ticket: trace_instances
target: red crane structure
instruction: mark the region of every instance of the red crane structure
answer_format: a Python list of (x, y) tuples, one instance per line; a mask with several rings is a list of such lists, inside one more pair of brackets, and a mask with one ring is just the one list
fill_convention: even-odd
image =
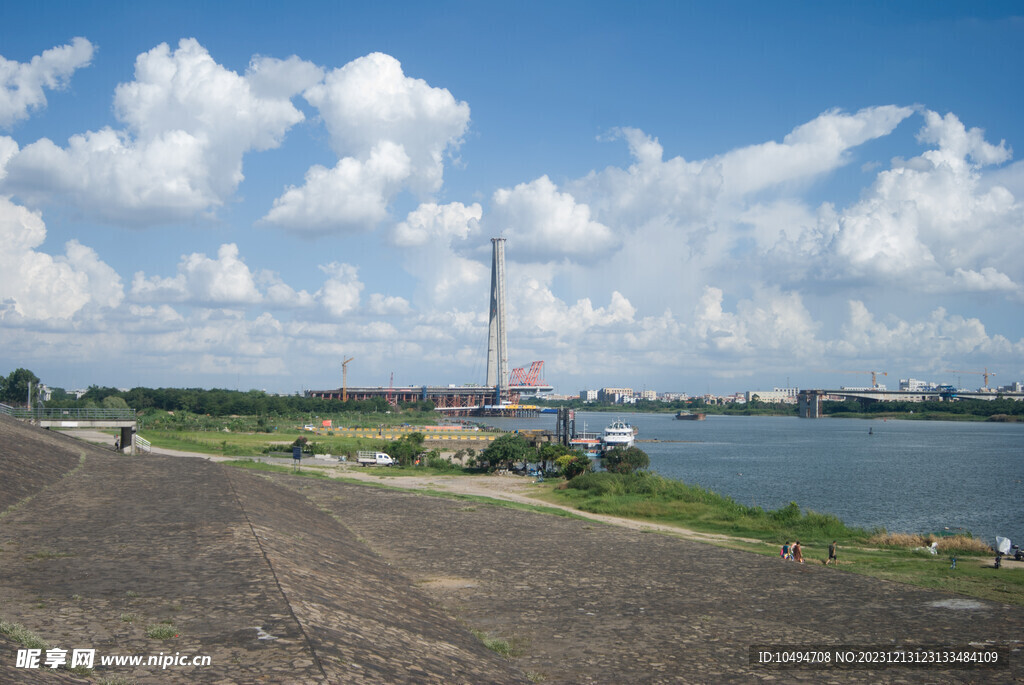
[(529, 371), (524, 367), (513, 369), (510, 375), (509, 382), (509, 387), (534, 387), (546, 385), (541, 379), (544, 364), (544, 360), (532, 362)]

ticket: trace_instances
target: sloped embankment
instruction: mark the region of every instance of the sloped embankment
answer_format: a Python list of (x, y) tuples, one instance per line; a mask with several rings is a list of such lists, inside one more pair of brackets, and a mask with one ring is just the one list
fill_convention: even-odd
[(101, 449), (57, 433), (33, 428), (7, 416), (0, 415), (0, 467), (3, 477), (0, 486), (0, 512), (56, 482), (65, 474), (79, 464), (82, 454), (103, 454)]
[[(254, 475), (235, 471), (203, 459), (120, 456), (76, 442), (59, 446), (52, 435), (29, 426), (5, 424), (0, 469), (16, 466), (17, 478), (0, 478), (0, 497), (23, 502), (0, 521), (0, 619), (20, 623), (55, 648), (97, 650), (96, 678), (122, 677), (137, 682), (437, 682), (527, 682), (524, 678), (411, 588), (410, 582), (366, 548), (355, 536), (300, 495)], [(160, 668), (155, 666), (98, 667), (104, 655), (160, 655), (210, 656), (210, 666)], [(22, 682), (43, 672), (16, 668), (15, 643), (0, 638), (0, 682)], [(172, 638), (149, 637), (160, 626), (171, 627)], [(58, 677), (76, 683), (76, 676), (62, 672)], [(73, 470), (83, 452), (87, 456), (81, 468)]]

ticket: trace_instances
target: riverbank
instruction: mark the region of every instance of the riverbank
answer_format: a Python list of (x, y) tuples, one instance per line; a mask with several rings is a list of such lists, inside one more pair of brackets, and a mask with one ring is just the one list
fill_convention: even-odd
[[(534, 484), (529, 479), (511, 476), (452, 475), (448, 472), (431, 472), (425, 469), (366, 469), (338, 464), (335, 459), (305, 459), (301, 470), (332, 478), (350, 478), (381, 485), (462, 497), (487, 497), (514, 502), (523, 507), (558, 507), (560, 511), (589, 516), (606, 523), (669, 534), (774, 556), (783, 542), (800, 539), (811, 557), (820, 562), (824, 559), (823, 551), (832, 539), (838, 539), (844, 551), (842, 570), (1019, 604), (1024, 603), (1024, 574), (996, 576), (991, 573), (994, 554), (981, 553), (977, 548), (946, 550), (940, 556), (893, 547), (882, 547), (869, 541), (875, 531), (851, 529), (836, 518), (785, 507), (778, 515), (778, 528), (759, 531), (731, 516), (730, 509), (749, 509), (727, 499), (723, 506), (712, 506), (708, 502), (686, 503), (679, 496), (660, 503), (650, 496), (636, 495), (615, 503), (614, 498), (571, 497), (568, 490), (556, 490), (557, 482)], [(291, 459), (267, 459), (285, 472), (291, 469)], [(958, 569), (949, 569), (951, 555), (959, 555)], [(723, 500), (717, 493), (707, 492), (704, 499)], [(810, 526), (797, 526), (791, 524), (810, 518)], [(926, 533), (936, 528), (923, 528), (916, 532)]]
[[(551, 516), (445, 491), (446, 485), (530, 493), (546, 484), (509, 476), (424, 476), (416, 493), (379, 485), (405, 481), (381, 469), (359, 469), (312, 459), (301, 467), (335, 476), (316, 479), (230, 468), (214, 459), (156, 455), (127, 457), (29, 427), (13, 427), (0, 420), (0, 460), (7, 466), (0, 493), (8, 502), (0, 529), (0, 622), (19, 625), (52, 648), (97, 650), (94, 672), (46, 671), (47, 682), (269, 682), (374, 684), (384, 682), (563, 683), (817, 681), (840, 683), (1014, 681), (1024, 678), (1024, 618), (1019, 607), (869, 578), (812, 563), (798, 564), (683, 537), (572, 516)], [(749, 659), (752, 646), (779, 645), (973, 645), (1004, 650), (1007, 670), (906, 667), (779, 671)], [(102, 655), (159, 653), (210, 656), (209, 666), (175, 667), (173, 676), (154, 668), (99, 666)], [(0, 682), (38, 681), (44, 673), (17, 667), (14, 657), (24, 633), (0, 633)]]
[[(566, 496), (561, 479), (538, 482), (531, 478), (509, 475), (416, 474), (414, 469), (365, 468), (327, 463), (304, 463), (299, 472), (311, 477), (347, 480), (383, 488), (472, 501), (490, 499), (543, 513), (562, 513), (632, 530), (657, 533), (694, 541), (710, 543), (723, 548), (753, 552), (763, 556), (777, 557), (782, 542), (801, 540), (808, 563), (823, 565), (827, 557), (827, 545), (834, 537), (822, 534), (807, 536), (779, 531), (758, 535), (756, 531), (728, 531), (728, 525), (710, 524), (715, 509), (710, 506), (691, 507), (688, 517), (657, 516), (658, 508), (636, 501), (631, 503), (634, 515), (615, 515), (600, 506), (580, 506), (580, 502)], [(840, 569), (847, 572), (1024, 606), (1024, 563), (1005, 559), (999, 572), (993, 569), (994, 555), (983, 551), (985, 546), (976, 542), (961, 549), (951, 549), (943, 544), (940, 554), (889, 544), (875, 531), (850, 531), (852, 536), (837, 534), (841, 551)], [(264, 465), (235, 461), (232, 465), (291, 474), (294, 468), (283, 463)], [(950, 568), (953, 555), (958, 557), (956, 569)]]

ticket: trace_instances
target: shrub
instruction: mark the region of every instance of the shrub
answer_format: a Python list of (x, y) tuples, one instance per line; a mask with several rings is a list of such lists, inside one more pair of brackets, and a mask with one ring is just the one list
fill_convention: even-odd
[(648, 455), (638, 448), (634, 447), (616, 448), (611, 450), (601, 458), (602, 467), (611, 473), (629, 474), (649, 468), (650, 462)]
[(592, 464), (589, 458), (580, 451), (574, 451), (556, 458), (555, 463), (561, 475), (572, 481), (590, 472), (592, 468)]

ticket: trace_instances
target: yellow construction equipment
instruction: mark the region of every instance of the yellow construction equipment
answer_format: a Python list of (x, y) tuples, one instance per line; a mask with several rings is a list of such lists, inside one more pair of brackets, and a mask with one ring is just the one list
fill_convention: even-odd
[(984, 386), (987, 391), (989, 387), (989, 377), (992, 376), (993, 377), (997, 374), (988, 372), (987, 367), (986, 367), (983, 372), (970, 371), (950, 370), (945, 370), (946, 373), (970, 374), (973, 375), (982, 375), (984, 378)]
[(877, 375), (887, 376), (887, 372), (881, 371), (870, 371), (848, 370), (817, 370), (818, 372), (829, 373), (842, 373), (865, 374), (871, 374), (872, 388), (877, 388)]

